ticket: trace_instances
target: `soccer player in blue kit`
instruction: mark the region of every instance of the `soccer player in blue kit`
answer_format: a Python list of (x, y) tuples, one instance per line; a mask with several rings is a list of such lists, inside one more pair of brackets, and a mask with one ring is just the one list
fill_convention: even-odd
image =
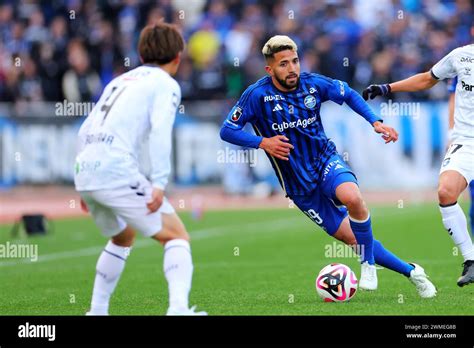
[[(328, 139), (324, 131), (319, 112), (322, 103), (328, 100), (341, 104), (345, 103), (368, 121), (372, 125), (375, 132), (381, 134), (386, 143), (397, 141), (398, 135), (394, 129), (383, 124), (382, 119), (376, 116), (362, 98), (344, 82), (313, 73), (300, 73), (300, 65), (295, 42), (287, 36), (278, 35), (271, 38), (264, 46), (262, 50), (266, 63), (265, 69), (268, 75), (247, 88), (222, 125), (220, 135), (223, 140), (240, 146), (264, 149), (269, 159), (284, 191), (303, 212), (330, 235), (350, 246), (358, 245), (361, 259), (361, 273), (359, 288), (366, 290), (376, 290), (378, 285), (375, 263), (406, 276), (415, 285), (420, 297), (429, 298), (436, 296), (436, 288), (429, 280), (422, 267), (412, 263), (406, 263), (384, 248), (382, 244), (373, 238), (370, 215), (360, 193), (355, 174), (338, 154), (334, 143)], [(247, 122), (251, 123), (257, 135), (242, 130)]]

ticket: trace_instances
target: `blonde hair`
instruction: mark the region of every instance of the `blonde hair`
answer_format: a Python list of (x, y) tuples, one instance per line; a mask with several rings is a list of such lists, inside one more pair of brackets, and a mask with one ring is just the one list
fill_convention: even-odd
[(289, 37), (284, 35), (277, 35), (270, 38), (265, 44), (262, 49), (262, 53), (266, 59), (273, 58), (274, 54), (287, 49), (297, 52), (297, 46), (295, 42)]

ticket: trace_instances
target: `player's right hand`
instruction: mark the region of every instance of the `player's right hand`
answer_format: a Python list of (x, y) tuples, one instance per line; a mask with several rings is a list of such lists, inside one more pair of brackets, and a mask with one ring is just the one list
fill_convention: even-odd
[(390, 142), (394, 142), (395, 143), (398, 139), (398, 133), (394, 128), (384, 125), (381, 121), (377, 121), (373, 123), (374, 131), (377, 133), (382, 134), (382, 137), (386, 144)]
[(388, 94), (391, 90), (391, 88), (389, 84), (385, 84), (379, 85), (373, 84), (364, 89), (362, 95), (365, 101), (369, 99), (369, 96), (371, 100), (378, 96), (383, 96)]
[(267, 153), (276, 158), (287, 161), (290, 154), (290, 150), (295, 148), (292, 144), (288, 143), (289, 139), (282, 135), (278, 135), (270, 138), (263, 138), (262, 142), (261, 142), (259, 147), (265, 150)]
[(156, 188), (153, 188), (152, 194), (151, 201), (147, 202), (147, 208), (149, 209), (150, 213), (153, 213), (157, 211), (161, 206), (163, 202), (164, 198), (164, 191), (160, 189)]

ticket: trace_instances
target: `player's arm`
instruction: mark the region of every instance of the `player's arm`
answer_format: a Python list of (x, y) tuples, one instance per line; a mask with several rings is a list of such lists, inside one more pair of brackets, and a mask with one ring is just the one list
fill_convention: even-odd
[(151, 166), (151, 172), (150, 179), (153, 187), (152, 200), (146, 204), (151, 213), (157, 211), (163, 202), (165, 188), (168, 183), (168, 179), (171, 169), (172, 131), (177, 108), (180, 102), (181, 94), (177, 84), (171, 88), (164, 88), (160, 90), (155, 98), (150, 118), (151, 130), (149, 136), (149, 146)]
[(360, 115), (373, 126), (375, 132), (381, 134), (386, 144), (392, 141), (394, 142), (398, 140), (398, 134), (395, 129), (383, 124), (382, 118), (376, 115), (369, 106), (356, 91), (349, 87), (345, 82), (338, 80), (332, 80), (329, 84), (328, 80), (323, 80), (320, 86), (323, 98), (331, 100), (341, 105), (344, 102), (354, 111)]
[(456, 70), (454, 66), (453, 61), (455, 54), (455, 49), (434, 65), (432, 69), (428, 72), (420, 73), (403, 80), (391, 83), (379, 85), (369, 85), (363, 92), (363, 98), (366, 100), (396, 92), (414, 92), (429, 89), (435, 85), (440, 80), (456, 76)]
[(242, 147), (261, 148), (272, 156), (282, 160), (288, 160), (288, 157), (293, 146), (288, 143), (289, 139), (282, 135), (278, 135), (270, 138), (255, 135), (245, 131), (243, 128), (247, 122), (253, 121), (255, 117), (255, 113), (246, 91), (237, 104), (233, 108), (222, 125), (220, 133), (221, 139), (225, 141)]
[(379, 134), (382, 134), (382, 137), (385, 141), (385, 143), (394, 142), (398, 141), (398, 135), (397, 131), (393, 128), (389, 126), (383, 124), (382, 118), (376, 115), (369, 106), (356, 91), (348, 87), (348, 91), (347, 95), (344, 100), (349, 107), (360, 115), (374, 127), (374, 131)]
[(427, 71), (429, 72), (420, 73), (403, 80), (392, 83), (388, 85), (390, 92), (414, 92), (429, 89), (438, 83), (439, 79), (435, 78), (431, 71)]
[(414, 92), (429, 89), (435, 85), (439, 81), (433, 76), (431, 71), (427, 71), (429, 72), (420, 73), (403, 80), (391, 83), (379, 85), (374, 84), (367, 87), (363, 92), (363, 96), (364, 100), (373, 99), (378, 96), (383, 96), (389, 93), (400, 92)]

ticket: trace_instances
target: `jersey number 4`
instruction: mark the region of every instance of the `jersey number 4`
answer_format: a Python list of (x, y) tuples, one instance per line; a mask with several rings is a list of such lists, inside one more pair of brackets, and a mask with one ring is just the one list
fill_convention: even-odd
[[(115, 93), (118, 90), (118, 87), (113, 87), (109, 95), (105, 100), (103, 105), (101, 106), (100, 111), (105, 112), (103, 119), (101, 123), (101, 127), (103, 125), (112, 107), (118, 98), (123, 92), (125, 90), (126, 86), (122, 88), (121, 88), (119, 92)], [(114, 94), (115, 94), (115, 96), (112, 101), (108, 103), (111, 98)]]

